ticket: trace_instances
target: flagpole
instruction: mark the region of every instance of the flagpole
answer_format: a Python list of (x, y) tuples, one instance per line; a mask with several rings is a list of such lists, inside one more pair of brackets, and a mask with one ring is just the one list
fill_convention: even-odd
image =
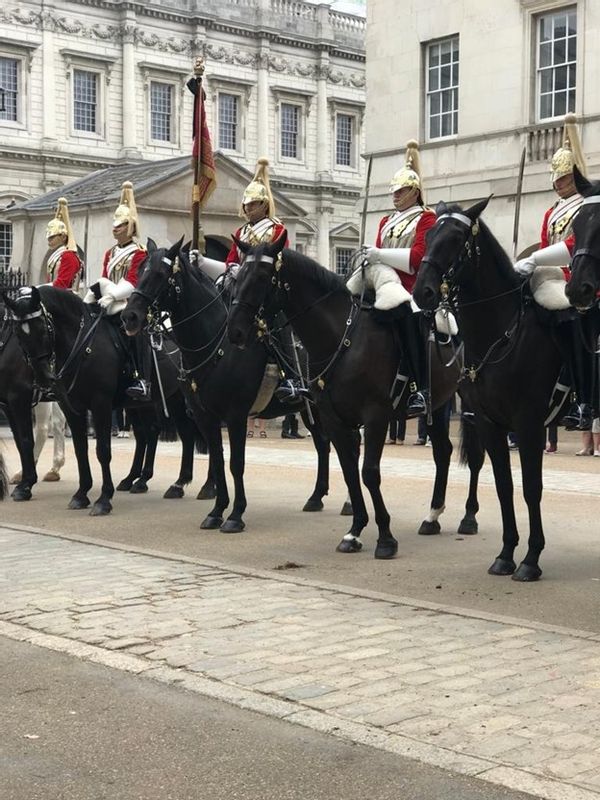
[(196, 95), (194, 105), (194, 126), (196, 133), (196, 144), (193, 156), (193, 175), (192, 204), (192, 249), (204, 254), (205, 250), (205, 241), (200, 220), (200, 186), (202, 147), (202, 108), (204, 100), (204, 95), (202, 85), (202, 79), (205, 69), (204, 59), (200, 56), (195, 59), (193, 70), (196, 81), (195, 90)]

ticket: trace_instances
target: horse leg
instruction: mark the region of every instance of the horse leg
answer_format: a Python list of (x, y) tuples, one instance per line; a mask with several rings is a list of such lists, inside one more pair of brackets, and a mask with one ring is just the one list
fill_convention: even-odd
[(196, 499), (201, 500), (205, 500), (214, 499), (216, 495), (216, 484), (210, 469), (210, 462), (209, 467), (207, 472), (207, 476), (205, 481), (198, 493)]
[(330, 443), (319, 424), (312, 425), (308, 419), (303, 416), (303, 420), (311, 433), (313, 443), (317, 452), (318, 460), (317, 476), (315, 486), (311, 495), (306, 502), (302, 510), (306, 512), (311, 512), (320, 511), (324, 508), (322, 498), (328, 494), (329, 484), (329, 471)]
[(34, 441), (30, 402), (24, 403), (22, 398), (16, 398), (16, 402), (9, 402), (6, 409), (9, 422), (20, 457), (21, 463), (21, 473), (12, 477), (11, 483), (17, 483), (11, 494), (12, 499), (18, 502), (30, 500), (32, 496), (32, 488), (37, 481), (37, 474), (34, 453)]
[(352, 507), (352, 526), (335, 549), (339, 552), (346, 553), (359, 552), (362, 548), (362, 543), (359, 538), (362, 531), (368, 522), (368, 515), (361, 488), (358, 465), (360, 449), (360, 431), (336, 426), (331, 439), (337, 453), (349, 494)]
[(230, 469), (234, 482), (234, 501), (231, 514), (220, 528), (221, 532), (228, 533), (235, 533), (243, 531), (245, 527), (242, 517), (247, 505), (243, 478), (245, 466), (246, 426), (247, 415), (245, 413), (241, 418), (237, 418), (228, 423), (228, 428), (230, 448)]
[(493, 424), (483, 421), (483, 440), (491, 461), (493, 470), (497, 495), (500, 503), (503, 529), (503, 545), (502, 550), (488, 570), (489, 574), (502, 576), (513, 574), (516, 568), (514, 560), (514, 552), (519, 540), (514, 507), (514, 493), (511, 466), (506, 431)]
[(101, 494), (95, 502), (90, 512), (90, 516), (103, 516), (109, 514), (112, 510), (111, 500), (115, 492), (110, 469), (111, 456), (112, 414), (111, 400), (92, 409), (93, 420), (96, 433), (96, 455), (102, 469), (102, 481)]
[(130, 491), (134, 482), (141, 474), (143, 461), (147, 445), (147, 434), (138, 412), (134, 410), (130, 415), (131, 422), (135, 440), (135, 448), (133, 460), (128, 475), (120, 481), (116, 488), (117, 491)]
[(465, 418), (464, 411), (461, 415), (461, 453), (460, 458), (461, 464), (467, 464), (470, 472), (469, 491), (465, 507), (465, 514), (458, 527), (458, 534), (469, 535), (475, 534), (479, 531), (476, 516), (479, 510), (478, 495), (477, 497), (479, 476), (485, 457), (485, 453), (471, 415)]
[(182, 451), (179, 475), (175, 483), (170, 486), (162, 496), (167, 499), (178, 499), (184, 497), (184, 487), (192, 481), (193, 477), (193, 466), (196, 431), (196, 426), (192, 419), (187, 415), (184, 401), (180, 406), (178, 405), (172, 409), (175, 419), (176, 428), (181, 442)]
[(34, 459), (37, 465), (38, 460), (47, 440), (49, 431), (51, 414), (51, 403), (39, 403), (34, 410), (35, 428)]
[(398, 546), (397, 540), (393, 536), (390, 529), (390, 516), (384, 502), (381, 490), (381, 476), (380, 463), (389, 422), (385, 415), (379, 415), (372, 421), (365, 424), (364, 449), (362, 472), (362, 479), (371, 496), (375, 512), (375, 518), (378, 529), (378, 539), (374, 555), (378, 559), (392, 559), (397, 554)]
[(432, 535), (441, 533), (439, 518), (445, 509), (445, 502), (450, 461), (453, 449), (448, 432), (446, 411), (444, 407), (440, 407), (432, 412), (432, 424), (426, 428), (431, 440), (433, 456), (436, 470), (432, 497), (428, 516), (422, 523), (418, 531), (419, 535)]
[(148, 492), (148, 481), (153, 477), (154, 471), (154, 465), (160, 432), (160, 426), (153, 416), (146, 423), (145, 419), (142, 423), (144, 431), (145, 450), (143, 454), (143, 463), (139, 477), (133, 484), (130, 490), (131, 494), (140, 494)]
[(51, 403), (52, 418), (53, 440), (53, 464), (51, 469), (44, 476), (43, 480), (52, 482), (60, 480), (60, 471), (65, 462), (65, 417), (57, 402)]
[(201, 529), (215, 529), (220, 528), (223, 522), (223, 513), (229, 502), (225, 473), (221, 428), (219, 419), (213, 419), (202, 428), (209, 450), (209, 473), (215, 478), (216, 494), (215, 505), (201, 524)]
[(541, 515), (541, 501), (543, 488), (542, 473), (543, 454), (545, 443), (545, 431), (543, 427), (537, 428), (532, 424), (518, 431), (519, 451), (522, 474), (523, 496), (528, 507), (529, 517), (529, 531), (528, 550), (525, 558), (519, 565), (512, 577), (515, 581), (529, 582), (538, 580), (542, 576), (542, 571), (538, 564), (540, 555), (545, 545)]
[(77, 461), (79, 477), (79, 487), (77, 491), (70, 500), (68, 508), (72, 510), (77, 510), (86, 508), (90, 505), (90, 501), (87, 495), (93, 484), (88, 455), (87, 420), (87, 416), (85, 412), (79, 415), (72, 413), (67, 413), (67, 419), (72, 435), (72, 440)]

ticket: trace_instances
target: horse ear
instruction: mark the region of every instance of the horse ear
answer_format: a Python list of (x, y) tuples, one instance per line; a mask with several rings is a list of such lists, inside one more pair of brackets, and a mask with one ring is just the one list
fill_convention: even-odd
[(188, 255), (191, 247), (191, 241), (187, 241), (183, 246), (180, 250)]
[(156, 242), (152, 238), (148, 237), (147, 242), (146, 248), (149, 254), (151, 254), (155, 252), (158, 248)]
[(274, 249), (275, 254), (279, 254), (284, 248), (286, 244), (288, 237), (287, 230), (284, 228), (282, 232), (275, 242), (273, 243)]
[(573, 171), (575, 185), (579, 194), (585, 197), (597, 193), (600, 188), (600, 182), (593, 184), (582, 174), (575, 164)]
[(443, 201), (439, 201), (436, 206), (435, 209), (436, 216), (439, 217), (445, 213), (447, 213), (447, 206), (445, 202)]
[(169, 258), (173, 259), (178, 255), (181, 248), (183, 242), (184, 236), (182, 235), (180, 239), (169, 249), (167, 254)]
[(493, 195), (491, 195), (483, 200), (482, 200), (475, 204), (471, 207), (463, 212), (464, 214), (470, 218), (474, 222), (483, 212), (487, 206), (490, 200)]
[(239, 251), (247, 255), (251, 248), (249, 244), (240, 240), (235, 234), (232, 234), (232, 238)]

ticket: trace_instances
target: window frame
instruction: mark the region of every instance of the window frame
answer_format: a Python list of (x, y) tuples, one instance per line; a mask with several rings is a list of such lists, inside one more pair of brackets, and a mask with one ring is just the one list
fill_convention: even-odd
[[(361, 161), (360, 156), (365, 109), (364, 103), (345, 98), (331, 97), (328, 100), (329, 107), (331, 139), (331, 168), (337, 172), (359, 174), (361, 170)], [(353, 140), (351, 147), (351, 165), (345, 165), (337, 163), (337, 120), (340, 115), (352, 117), (354, 125)]]
[[(534, 118), (537, 123), (543, 124), (564, 118), (565, 114), (571, 111), (575, 113), (577, 106), (577, 87), (578, 59), (579, 51), (578, 42), (580, 26), (578, 16), (578, 7), (570, 2), (561, 6), (543, 9), (534, 15), (532, 20), (533, 46), (533, 70)], [(568, 60), (568, 30), (564, 40), (566, 44), (565, 51), (565, 61), (560, 63), (541, 67), (541, 29), (543, 20), (551, 20), (560, 15), (565, 15), (568, 26), (568, 16), (573, 14), (575, 21), (575, 41), (575, 54), (573, 62)], [(567, 71), (566, 102), (564, 111), (555, 112), (557, 92), (555, 86), (556, 70), (562, 66), (566, 67)], [(553, 114), (547, 116), (542, 116), (542, 95), (551, 97)], [(552, 91), (542, 93), (542, 81), (544, 72), (552, 75)], [(575, 71), (575, 82), (571, 90), (569, 83), (571, 65)], [(555, 54), (554, 43), (561, 40), (552, 38), (550, 42), (552, 49), (552, 62)], [(569, 110), (569, 94), (573, 91), (573, 107)], [(554, 22), (552, 25), (554, 34)]]
[[(179, 68), (144, 61), (138, 62), (137, 66), (141, 72), (144, 92), (144, 135), (146, 147), (173, 151), (182, 147), (182, 117), (186, 83), (189, 77), (189, 73)], [(159, 83), (171, 86), (171, 135), (169, 140), (152, 139), (152, 112), (151, 91), (152, 83)]]
[[(460, 125), (459, 113), (460, 107), (460, 33), (455, 33), (445, 37), (424, 42), (424, 62), (425, 112), (424, 116), (426, 132), (425, 140), (429, 142), (452, 139), (459, 135)], [(431, 64), (431, 48), (440, 47), (446, 43), (451, 43), (451, 58), (448, 64), (451, 69), (451, 84), (446, 87), (441, 87), (441, 76), (442, 64), (441, 59), (437, 67), (437, 73), (440, 79), (437, 88), (430, 89), (430, 80), (431, 72), (436, 66)], [(442, 134), (443, 117), (449, 113), (453, 121), (453, 129), (451, 133)], [(449, 112), (443, 110), (443, 96), (444, 92), (452, 92), (452, 107)], [(434, 117), (440, 119), (440, 133), (432, 136), (432, 121)], [(432, 99), (434, 95), (440, 97), (440, 106), (438, 112), (432, 114)], [(457, 78), (455, 84), (452, 75), (456, 64)], [(457, 59), (453, 60), (454, 46), (456, 41)]]
[[(2, 260), (6, 257), (0, 250), (0, 271), (5, 271), (10, 269), (11, 260), (14, 247), (14, 238), (13, 223), (5, 219), (0, 216), (0, 229), (5, 228), (9, 231), (10, 245), (10, 251), (8, 255), (8, 261), (4, 264)], [(0, 235), (0, 244), (4, 238)]]
[[(242, 139), (241, 130), (242, 110), (242, 103), (243, 99), (242, 95), (232, 90), (219, 90), (217, 93), (216, 103), (217, 109), (216, 117), (217, 139), (218, 148), (226, 152), (240, 154), (242, 151), (241, 143)], [(235, 100), (236, 118), (235, 123), (223, 120), (223, 125), (230, 124), (235, 124), (234, 137), (235, 135), (234, 147), (229, 147), (222, 144), (221, 135), (221, 127), (222, 123), (221, 114), (221, 97), (227, 97)]]
[[(212, 118), (214, 122), (212, 128), (215, 140), (212, 146), (227, 153), (243, 157), (245, 156), (247, 145), (247, 139), (246, 135), (248, 114), (252, 92), (255, 86), (255, 82), (241, 78), (231, 78), (227, 76), (212, 75), (205, 83), (205, 90), (212, 92)], [(239, 116), (238, 125), (239, 140), (236, 144), (238, 149), (221, 148), (219, 144), (220, 139), (219, 94), (237, 95)]]
[(341, 272), (338, 267), (338, 258), (342, 251), (348, 251), (348, 257), (346, 263), (346, 267), (353, 254), (357, 249), (346, 244), (334, 244), (333, 251), (333, 258), (334, 272), (341, 277), (346, 277), (349, 271)]
[[(287, 99), (282, 99), (278, 106), (278, 116), (279, 120), (278, 131), (278, 161), (285, 163), (304, 163), (304, 145), (306, 124), (304, 120), (303, 107), (302, 103), (291, 101)], [(283, 137), (284, 133), (283, 126), (283, 106), (297, 110), (297, 130), (295, 135), (296, 155), (284, 155), (283, 150)]]
[[(94, 141), (108, 141), (107, 110), (107, 98), (112, 69), (114, 65), (114, 59), (95, 55), (90, 55), (68, 49), (61, 49), (61, 54), (65, 60), (66, 80), (68, 88), (67, 97), (67, 136), (72, 139), (80, 139)], [(96, 127), (96, 132), (75, 129), (74, 74), (75, 70), (97, 74), (97, 104)]]
[(0, 128), (7, 130), (7, 132), (24, 130), (28, 129), (30, 114), (30, 103), (29, 86), (34, 52), (40, 45), (36, 43), (29, 43), (15, 42), (10, 39), (0, 38), (0, 57), (17, 61), (17, 78), (18, 82), (17, 95), (17, 120), (0, 120)]

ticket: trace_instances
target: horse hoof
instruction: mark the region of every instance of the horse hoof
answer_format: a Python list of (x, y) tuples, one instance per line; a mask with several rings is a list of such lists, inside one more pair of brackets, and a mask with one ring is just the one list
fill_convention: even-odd
[(97, 501), (93, 506), (89, 513), (92, 517), (99, 516), (104, 516), (109, 514), (112, 510), (112, 504), (107, 501), (103, 502)]
[(391, 540), (393, 541), (389, 541), (384, 544), (377, 544), (374, 555), (375, 559), (390, 559), (394, 558), (397, 554), (398, 548), (398, 542), (394, 539)]
[(184, 488), (176, 485), (171, 485), (165, 492), (163, 496), (164, 499), (180, 499), (184, 497)]
[(15, 485), (21, 483), (22, 479), (22, 472), (19, 471), (13, 475), (9, 482), (11, 485)]
[(539, 580), (542, 574), (542, 570), (536, 565), (529, 565), (522, 562), (512, 576), (512, 580), (523, 582), (531, 582)]
[(245, 528), (245, 523), (241, 520), (228, 519), (220, 526), (220, 531), (224, 533), (237, 533), (242, 532)]
[(362, 542), (357, 539), (342, 539), (335, 551), (342, 553), (356, 553), (361, 551), (362, 547)]
[(22, 502), (31, 500), (32, 496), (31, 488), (25, 487), (21, 487), (17, 486), (11, 493), (11, 498), (16, 502)]
[(424, 520), (421, 525), (418, 531), (418, 535), (436, 535), (441, 533), (441, 528), (440, 524), (437, 520), (433, 521)]
[(341, 517), (342, 516), (353, 516), (353, 511), (352, 506), (350, 502), (346, 501), (343, 506), (340, 512)]
[(223, 518), (209, 515), (203, 521), (200, 526), (201, 529), (208, 529), (210, 530), (219, 529), (223, 523)]
[(57, 470), (51, 469), (44, 476), (42, 480), (45, 482), (56, 482), (60, 481), (60, 475)]
[(494, 562), (488, 570), (488, 574), (493, 575), (502, 576), (511, 575), (515, 572), (516, 566), (515, 562), (511, 560), (496, 558)]
[(143, 494), (148, 492), (148, 487), (146, 482), (138, 480), (138, 481), (134, 482), (130, 490), (130, 493), (135, 494)]
[(197, 495), (196, 499), (201, 500), (210, 500), (215, 499), (216, 495), (216, 490), (214, 486), (205, 484), (200, 490)]
[(302, 510), (304, 512), (317, 512), (322, 511), (324, 507), (323, 503), (320, 499), (316, 498), (309, 498), (306, 502)]
[(116, 486), (116, 491), (121, 492), (129, 492), (133, 485), (133, 481), (129, 479), (124, 479)]
[(68, 510), (80, 510), (89, 507), (90, 503), (89, 498), (85, 497), (82, 498), (74, 496), (71, 500), (68, 505)]
[(478, 533), (478, 523), (476, 519), (465, 516), (461, 521), (457, 530), (457, 533), (465, 535), (473, 535)]

